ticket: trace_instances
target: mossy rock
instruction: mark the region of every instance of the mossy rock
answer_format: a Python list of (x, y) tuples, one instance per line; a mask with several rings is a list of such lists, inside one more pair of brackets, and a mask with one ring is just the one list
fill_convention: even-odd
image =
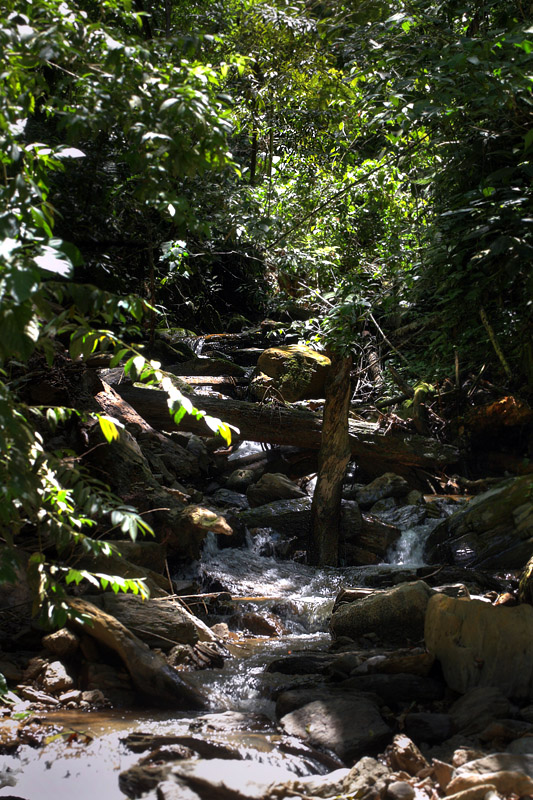
[(295, 402), (299, 400), (324, 397), (325, 391), (325, 384), (330, 372), (331, 363), (329, 358), (323, 354), (319, 353), (304, 345), (290, 345), (270, 348), (264, 351), (259, 357), (257, 366), (259, 371), (268, 378), (272, 379), (272, 384), (285, 402)]

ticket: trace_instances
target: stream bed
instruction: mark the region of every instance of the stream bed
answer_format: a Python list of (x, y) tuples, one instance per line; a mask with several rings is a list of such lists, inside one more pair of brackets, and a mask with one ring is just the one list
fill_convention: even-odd
[[(268, 531), (248, 542), (248, 548), (218, 550), (214, 538), (207, 541), (201, 562), (195, 565), (196, 577), (205, 587), (219, 586), (232, 595), (235, 615), (265, 618), (270, 614), (282, 623), (277, 636), (257, 636), (241, 633), (227, 643), (231, 655), (222, 668), (187, 673), (187, 679), (205, 692), (210, 700), (210, 713), (215, 715), (232, 713), (262, 715), (258, 729), (246, 733), (229, 730), (210, 734), (210, 739), (238, 750), (240, 757), (287, 768), (297, 775), (327, 773), (335, 767), (321, 762), (297, 740), (292, 747), (283, 742), (275, 722), (273, 694), (281, 686), (296, 685), (298, 677), (266, 672), (264, 667), (274, 658), (304, 650), (327, 650), (330, 640), (327, 628), (335, 597), (343, 587), (372, 586), (376, 580), (409, 568), (409, 547), (418, 559), (420, 535), (426, 535), (429, 530), (408, 532), (402, 547), (396, 549), (395, 564), (382, 564), (374, 567), (316, 568), (259, 554), (268, 542)], [(206, 712), (188, 712), (103, 710), (91, 712), (61, 710), (42, 713), (37, 719), (50, 730), (42, 747), (22, 746), (16, 754), (0, 756), (0, 796), (30, 800), (91, 800), (97, 797), (107, 800), (121, 800), (126, 796), (119, 788), (119, 773), (139, 761), (139, 753), (129, 750), (122, 740), (129, 734), (139, 731), (161, 735), (201, 731)], [(210, 624), (224, 619), (210, 619)]]

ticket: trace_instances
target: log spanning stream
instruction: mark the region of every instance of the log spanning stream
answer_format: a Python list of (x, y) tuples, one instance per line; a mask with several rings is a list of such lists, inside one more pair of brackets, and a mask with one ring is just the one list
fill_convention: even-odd
[[(268, 532), (251, 542), (247, 548), (218, 550), (214, 541), (207, 541), (202, 560), (197, 565), (197, 574), (207, 591), (213, 586), (221, 586), (239, 600), (235, 604), (235, 623), (239, 614), (275, 617), (279, 622), (279, 635), (267, 637), (241, 637), (228, 647), (233, 657), (226, 660), (223, 668), (188, 673), (187, 677), (209, 695), (211, 707), (210, 715), (228, 711), (264, 715), (272, 721), (270, 727), (244, 733), (231, 728), (219, 735), (218, 740), (234, 748), (241, 757), (286, 768), (298, 775), (326, 773), (334, 768), (317, 760), (301, 746), (280, 748), (280, 735), (274, 719), (272, 695), (277, 686), (287, 681), (286, 675), (264, 671), (272, 659), (290, 652), (326, 649), (329, 642), (328, 622), (335, 597), (342, 587), (371, 586), (377, 577), (419, 562), (415, 552), (414, 560), (409, 551), (409, 542), (420, 541), (432, 525), (405, 532), (402, 545), (395, 553), (396, 564), (338, 569), (319, 569), (289, 561), (281, 561), (260, 553), (268, 551)], [(66, 711), (46, 712), (38, 718), (44, 723), (54, 725), (44, 746), (36, 749), (24, 745), (15, 755), (0, 756), (0, 796), (29, 800), (87, 800), (120, 800), (125, 797), (119, 786), (119, 773), (139, 761), (139, 753), (128, 750), (122, 739), (134, 731), (156, 734), (187, 732), (196, 726), (197, 736), (202, 734), (206, 712), (129, 711), (117, 710), (89, 712)]]

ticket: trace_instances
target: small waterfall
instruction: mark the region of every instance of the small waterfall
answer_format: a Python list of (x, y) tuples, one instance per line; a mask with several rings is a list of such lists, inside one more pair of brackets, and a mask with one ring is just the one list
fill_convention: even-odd
[(389, 550), (387, 563), (397, 565), (406, 565), (416, 567), (425, 565), (423, 554), (426, 540), (434, 525), (429, 526), (423, 525), (403, 530), (400, 537), (393, 547)]

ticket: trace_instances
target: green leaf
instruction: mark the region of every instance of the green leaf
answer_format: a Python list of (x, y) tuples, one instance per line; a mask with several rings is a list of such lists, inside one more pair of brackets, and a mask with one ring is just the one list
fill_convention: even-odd
[(102, 431), (106, 439), (110, 443), (119, 439), (120, 435), (117, 425), (123, 426), (118, 420), (106, 416), (98, 415), (98, 420)]

